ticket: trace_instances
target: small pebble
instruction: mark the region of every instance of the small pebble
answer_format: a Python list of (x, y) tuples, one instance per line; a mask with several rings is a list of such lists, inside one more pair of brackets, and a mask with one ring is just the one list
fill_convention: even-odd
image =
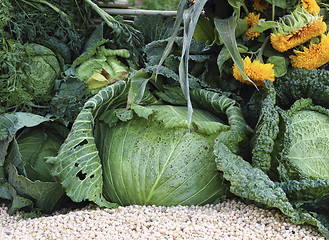
[(259, 208), (253, 205), (248, 205), (237, 199), (231, 199), (215, 205), (163, 207), (134, 205), (115, 209), (101, 209), (94, 206), (90, 206), (80, 209), (65, 212), (64, 210), (54, 213), (50, 216), (31, 219), (24, 219), (19, 215), (9, 216), (5, 206), (0, 208), (0, 239), (6, 240), (17, 239), (28, 240), (47, 239), (87, 239), (100, 239), (123, 240), (131, 239), (160, 240), (177, 239), (199, 240), (236, 239), (240, 240), (255, 239), (320, 240), (325, 240), (314, 226), (306, 225), (300, 225), (292, 224), (289, 219), (277, 210), (268, 210)]

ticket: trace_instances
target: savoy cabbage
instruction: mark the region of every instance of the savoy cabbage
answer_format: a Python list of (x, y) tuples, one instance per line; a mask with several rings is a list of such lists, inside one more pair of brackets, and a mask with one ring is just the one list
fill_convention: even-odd
[(328, 215), (324, 208), (328, 205), (329, 189), (328, 166), (329, 161), (328, 157), (329, 153), (327, 145), (328, 141), (329, 111), (324, 107), (312, 104), (312, 99), (305, 99), (301, 98), (284, 111), (277, 102), (278, 89), (274, 88), (273, 83), (265, 80), (265, 86), (256, 94), (260, 101), (259, 117), (251, 143), (252, 151), (251, 161), (233, 153), (224, 145), (220, 142), (216, 143), (215, 150), (217, 167), (224, 172), (224, 178), (231, 183), (230, 189), (232, 193), (262, 206), (280, 209), (284, 214), (290, 217), (292, 222), (300, 224), (307, 223), (317, 226), (324, 236), (329, 236)]

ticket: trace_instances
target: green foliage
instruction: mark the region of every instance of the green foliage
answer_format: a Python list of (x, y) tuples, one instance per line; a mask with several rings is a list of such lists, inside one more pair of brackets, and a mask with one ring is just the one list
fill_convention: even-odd
[(32, 42), (44, 45), (61, 54), (63, 58), (69, 62), (72, 57), (76, 57), (81, 50), (84, 38), (90, 31), (89, 27), (92, 26), (92, 22), (90, 18), (90, 11), (83, 0), (68, 1), (52, 0), (48, 1), (42, 0), (20, 0), (16, 1), (7, 1), (8, 3), (4, 4), (7, 11), (3, 11), (1, 15), (4, 32), (2, 33), (6, 39), (15, 39), (22, 43)]
[[(252, 141), (252, 166), (240, 157), (228, 152), (224, 159), (218, 158), (218, 166), (224, 173), (224, 177), (232, 183), (231, 191), (237, 195), (264, 205), (268, 207), (277, 207), (286, 215), (291, 217), (292, 222), (301, 223), (305, 222), (317, 226), (325, 236), (329, 236), (327, 223), (328, 215), (320, 210), (318, 203), (328, 204), (328, 160), (328, 126), (329, 120), (328, 109), (318, 105), (313, 105), (312, 100), (300, 98), (286, 110), (281, 109), (276, 101), (276, 90), (271, 82), (265, 81), (265, 87), (255, 99), (260, 98), (259, 113), (259, 118)], [(235, 166), (242, 164), (246, 165), (232, 170), (227, 163), (232, 160), (237, 161)], [(249, 173), (253, 172), (246, 182), (240, 176), (249, 176), (235, 171), (241, 171), (245, 170)], [(298, 79), (290, 78), (292, 83)], [(255, 184), (252, 179), (260, 182)], [(277, 194), (281, 195), (273, 198)]]
[(61, 200), (65, 195), (62, 187), (55, 178), (50, 175), (50, 165), (45, 162), (47, 157), (56, 156), (57, 152), (64, 140), (69, 130), (55, 122), (51, 122), (47, 118), (29, 113), (18, 112), (11, 114), (5, 114), (0, 116), (1, 123), (0, 128), (2, 135), (0, 141), (0, 199), (5, 200), (9, 202), (9, 214), (13, 213), (17, 210), (22, 209), (30, 209), (37, 208), (44, 212), (51, 212), (59, 205)]
[[(159, 15), (135, 17), (133, 24), (125, 24), (122, 17), (112, 17), (90, 0), (61, 1), (57, 0), (19, 0), (0, 2), (0, 38), (0, 128), (0, 199), (9, 204), (9, 212), (27, 210), (37, 214), (53, 211), (67, 195), (74, 202), (91, 201), (102, 207), (114, 207), (132, 204), (183, 205), (215, 203), (233, 194), (260, 206), (279, 209), (295, 223), (308, 223), (318, 227), (325, 237), (329, 237), (328, 194), (329, 187), (328, 128), (329, 123), (328, 68), (314, 70), (290, 69), (288, 56), (293, 52), (278, 53), (271, 48), (267, 33), (278, 26), (276, 19), (294, 10), (296, 1), (275, 1), (276, 6), (261, 13), (261, 17), (272, 20), (261, 20), (254, 30), (266, 30), (254, 39), (249, 41), (245, 34), (248, 26), (244, 18), (252, 5), (238, 0), (198, 1), (192, 6), (181, 0), (178, 8), (176, 20)], [(265, 80), (265, 87), (245, 86), (237, 81), (232, 81), (232, 66), (234, 62), (243, 72), (242, 57), (250, 55), (262, 63), (274, 63), (275, 83)], [(104, 21), (96, 27), (91, 21), (93, 14)], [(250, 128), (245, 119), (255, 127)]]
[[(240, 134), (240, 139), (233, 138), (226, 144), (233, 145), (239, 145), (235, 141), (242, 142), (251, 131), (247, 125), (238, 106), (235, 101), (224, 96), (213, 92), (199, 89), (194, 89), (191, 93), (194, 104), (199, 103), (202, 110), (196, 110), (191, 125), (191, 132), (188, 132), (187, 108), (160, 104), (158, 100), (147, 91), (141, 101), (144, 106), (131, 104), (130, 109), (122, 108), (126, 106), (128, 90), (126, 83), (120, 81), (101, 90), (87, 102), (77, 118), (66, 141), (62, 146), (58, 156), (47, 160), (53, 165), (52, 174), (59, 177), (68, 195), (75, 201), (90, 200), (102, 206), (117, 206), (113, 202), (121, 204), (201, 204), (214, 201), (225, 196), (226, 187), (219, 173), (214, 170), (212, 150), (215, 138), (221, 133), (231, 130)], [(177, 91), (168, 89), (165, 94), (169, 99), (174, 97)], [(138, 169), (142, 170), (135, 174), (130, 172)]]
[(310, 70), (294, 68), (288, 71), (287, 74), (279, 78), (275, 82), (275, 86), (279, 105), (283, 108), (288, 108), (297, 100), (301, 98), (311, 98), (315, 104), (323, 106), (329, 109), (329, 71), (322, 69), (308, 69)]
[(145, 45), (153, 41), (164, 39), (166, 39), (170, 37), (173, 31), (174, 19), (169, 17), (167, 18), (162, 15), (158, 14), (156, 15), (147, 16), (139, 15), (141, 16), (136, 16), (133, 23), (134, 27), (143, 33)]
[(23, 71), (24, 61), (28, 52), (29, 48), (25, 45), (20, 44), (19, 42), (13, 41), (4, 41), (0, 43), (0, 60), (2, 68), (0, 70), (0, 112), (5, 112), (9, 108), (14, 107), (19, 107), (25, 103), (31, 101), (32, 97), (24, 88), (22, 79), (23, 79), (25, 75)]
[(28, 109), (36, 105), (44, 105), (49, 101), (54, 93), (55, 79), (56, 81), (62, 71), (57, 56), (50, 49), (38, 44), (27, 44), (23, 45), (16, 41), (4, 41), (1, 49), (2, 56), (0, 60), (3, 64), (3, 67), (0, 71), (0, 94), (1, 110), (2, 112), (20, 109)]
[(109, 37), (111, 40), (112, 47), (116, 49), (121, 49), (128, 48), (133, 62), (138, 65), (141, 64), (142, 59), (141, 50), (143, 47), (144, 40), (141, 32), (132, 26), (124, 23), (121, 16), (113, 17), (107, 13), (101, 8), (91, 0), (84, 0), (84, 2), (90, 6), (102, 19), (107, 26), (112, 30)]
[(50, 112), (52, 116), (58, 119), (61, 119), (65, 125), (68, 125), (74, 121), (81, 110), (84, 104), (92, 95), (87, 89), (87, 85), (74, 77), (73, 75), (68, 75), (63, 82), (62, 81), (58, 90), (50, 102)]
[(143, 3), (140, 5), (136, 5), (134, 1), (129, 0), (129, 6), (134, 7), (139, 7), (143, 9), (158, 10), (172, 11), (176, 10), (179, 3), (179, 0), (170, 0), (166, 1), (156, 0), (143, 0)]

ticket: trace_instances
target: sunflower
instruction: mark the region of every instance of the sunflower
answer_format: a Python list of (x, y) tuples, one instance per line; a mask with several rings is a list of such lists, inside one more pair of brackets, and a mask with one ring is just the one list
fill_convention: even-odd
[(320, 67), (328, 62), (329, 62), (329, 36), (327, 35), (322, 34), (320, 43), (316, 44), (310, 44), (309, 48), (304, 47), (303, 51), (294, 50), (295, 55), (291, 55), (290, 58), (292, 66), (296, 68), (313, 69), (319, 68)]
[(254, 0), (253, 8), (258, 11), (263, 12), (268, 6), (269, 4), (270, 3), (265, 0)]
[(260, 35), (261, 32), (251, 32), (252, 28), (257, 25), (260, 19), (260, 14), (256, 15), (254, 14), (256, 13), (250, 12), (244, 19), (247, 23), (247, 27), (248, 27), (246, 32), (246, 36), (248, 40), (252, 40)]
[(315, 16), (320, 13), (320, 8), (316, 1), (317, 0), (301, 0), (303, 8), (308, 12), (314, 16)]
[[(256, 60), (252, 62), (251, 61), (249, 57), (247, 57), (243, 59), (244, 67), (244, 73), (258, 86), (264, 86), (264, 80), (267, 79), (273, 82), (275, 80), (274, 69), (274, 65), (269, 63), (267, 64), (263, 64), (258, 60)], [(233, 70), (233, 75), (235, 79), (241, 82), (249, 84), (253, 84), (252, 83), (246, 80), (244, 80), (239, 70), (235, 64), (234, 63)]]
[(317, 18), (312, 22), (300, 29), (294, 31), (287, 35), (288, 34), (275, 33), (271, 33), (271, 43), (273, 48), (280, 52), (283, 52), (299, 45), (306, 42), (312, 38), (322, 34), (326, 31), (327, 27), (326, 23), (322, 21), (322, 16)]

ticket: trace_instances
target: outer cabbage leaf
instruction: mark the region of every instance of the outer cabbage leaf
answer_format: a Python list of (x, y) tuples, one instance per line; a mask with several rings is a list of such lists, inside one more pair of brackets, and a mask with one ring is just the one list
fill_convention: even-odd
[(82, 110), (77, 117), (66, 140), (61, 147), (57, 156), (52, 158), (49, 158), (47, 162), (53, 165), (51, 172), (53, 176), (58, 176), (67, 194), (73, 201), (78, 202), (86, 200), (92, 201), (100, 206), (113, 207), (118, 206), (107, 201), (102, 195), (103, 183), (103, 175), (101, 161), (99, 157), (93, 134), (94, 124), (94, 119), (102, 109), (107, 107), (117, 101), (122, 104), (125, 101), (120, 101), (120, 96), (126, 91), (126, 85), (124, 82), (120, 81), (102, 90), (97, 94), (86, 102)]
[[(64, 197), (64, 190), (56, 179), (50, 176), (49, 167), (45, 162), (45, 158), (49, 156), (55, 156), (67, 133), (67, 129), (56, 124), (47, 118), (29, 113), (18, 112), (11, 114), (4, 114), (0, 116), (3, 121), (0, 127), (0, 131), (4, 133), (0, 142), (1, 155), (3, 158), (0, 167), (1, 172), (0, 177), (0, 198), (9, 203), (9, 213), (11, 214), (22, 208), (31, 210), (37, 208), (47, 212), (51, 212), (60, 204), (60, 200)], [(51, 127), (55, 128), (56, 134), (51, 134), (49, 131)]]
[(0, 167), (3, 166), (5, 158), (9, 144), (13, 139), (17, 131), (23, 128), (24, 127), (31, 127), (36, 126), (43, 122), (49, 121), (49, 119), (41, 116), (29, 113), (19, 112), (16, 113), (8, 114), (9, 113), (0, 115)]
[(217, 93), (197, 88), (191, 90), (191, 98), (194, 104), (197, 106), (207, 109), (212, 112), (223, 115), (224, 114), (226, 120), (227, 118), (228, 125), (230, 125), (230, 129), (241, 133), (246, 136), (252, 133), (253, 131), (246, 122), (244, 118), (240, 107), (236, 101), (222, 94)]
[[(6, 166), (8, 174), (8, 183), (14, 187), (21, 199), (20, 199), (23, 203), (27, 201), (29, 202), (30, 207), (38, 208), (46, 212), (52, 212), (56, 207), (60, 205), (61, 201), (59, 201), (63, 198), (64, 190), (61, 185), (57, 182), (44, 182), (39, 180), (33, 181), (26, 177), (22, 175), (18, 174), (17, 170), (16, 170), (15, 166), (10, 163)], [(13, 202), (9, 211), (12, 213), (18, 208), (14, 206)]]
[(7, 182), (3, 184), (0, 184), (0, 195), (2, 200), (6, 202), (7, 201), (11, 202), (10, 208), (8, 210), (8, 214), (14, 214), (17, 210), (25, 208), (31, 208), (33, 205), (33, 201), (24, 197), (21, 197), (21, 196), (17, 194), (17, 192), (12, 185)]

